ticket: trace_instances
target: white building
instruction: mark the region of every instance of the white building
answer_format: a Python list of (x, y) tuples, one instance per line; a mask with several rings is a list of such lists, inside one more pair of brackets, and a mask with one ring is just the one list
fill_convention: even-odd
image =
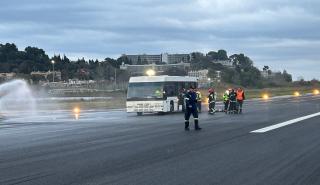
[(233, 61), (231, 60), (215, 60), (211, 61), (214, 63), (218, 63), (226, 67), (231, 67), (229, 68), (235, 67), (233, 65)]
[(153, 63), (157, 64), (161, 62), (161, 55), (152, 55), (143, 54), (139, 55), (123, 55), (127, 57), (129, 61), (131, 61), (133, 65), (136, 65), (140, 63), (141, 64), (153, 64)]
[(134, 65), (122, 64), (120, 67), (120, 69), (128, 71), (131, 76), (144, 75), (145, 75), (146, 71), (150, 69), (151, 69), (155, 70), (156, 74), (161, 74), (167, 70), (171, 68), (175, 68), (182, 69), (186, 71), (189, 71), (190, 67), (190, 63), (178, 63), (176, 64), (167, 64), (159, 65), (155, 64), (139, 65)]
[(34, 76), (42, 76), (46, 79), (48, 79), (48, 76), (54, 74), (54, 76), (55, 80), (60, 81), (61, 79), (61, 72), (59, 71), (54, 71), (54, 72), (49, 70), (48, 72), (43, 72), (37, 71), (31, 72), (31, 75)]
[(271, 78), (275, 77), (277, 73), (282, 73), (280, 72), (273, 72), (270, 70), (264, 70), (260, 71), (263, 78)]
[(164, 53), (162, 54), (161, 54), (163, 59), (165, 59), (161, 61), (168, 64), (187, 63), (190, 62), (190, 54), (172, 54)]
[(208, 79), (208, 72), (210, 72), (206, 69), (204, 70), (196, 70), (190, 71), (188, 72), (188, 76), (195, 77), (199, 80), (202, 81), (207, 81)]
[(159, 63), (173, 64), (182, 63), (180, 62), (186, 63), (190, 62), (190, 54), (173, 54), (164, 53), (160, 54), (150, 55), (146, 54), (130, 55), (122, 55), (126, 57), (127, 57), (129, 61), (131, 61), (133, 65), (150, 64), (161, 64)]
[(7, 80), (5, 81), (13, 79), (16, 75), (16, 73), (0, 73), (0, 79)]
[(208, 87), (210, 84), (212, 80), (208, 76), (208, 72), (210, 72), (206, 69), (202, 70), (198, 70), (190, 71), (188, 72), (188, 76), (195, 77), (196, 77), (198, 81), (198, 85), (200, 88), (204, 87)]

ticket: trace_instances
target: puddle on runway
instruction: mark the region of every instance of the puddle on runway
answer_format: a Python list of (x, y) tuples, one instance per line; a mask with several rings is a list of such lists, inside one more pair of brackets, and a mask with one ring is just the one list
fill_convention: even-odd
[(2, 113), (0, 120), (1, 123), (40, 123), (61, 122), (94, 121), (100, 121), (114, 119), (123, 119), (127, 117), (125, 112), (117, 111), (109, 111), (81, 110), (75, 109), (70, 111), (69, 110), (39, 111), (38, 110), (36, 114), (31, 114), (24, 112), (14, 111), (6, 112)]

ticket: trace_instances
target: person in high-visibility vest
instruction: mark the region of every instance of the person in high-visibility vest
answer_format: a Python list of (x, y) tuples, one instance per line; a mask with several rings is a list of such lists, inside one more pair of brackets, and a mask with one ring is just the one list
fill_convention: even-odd
[(196, 92), (197, 98), (197, 104), (198, 112), (201, 112), (201, 106), (202, 108), (201, 103), (202, 97), (201, 93), (197, 88)]
[(224, 109), (225, 112), (227, 113), (228, 108), (229, 104), (229, 90), (226, 90), (224, 94), (223, 95)]
[(215, 109), (216, 97), (217, 95), (213, 88), (211, 88), (207, 91), (209, 92), (208, 98), (209, 108), (209, 113), (211, 114), (215, 113)]
[(238, 112), (239, 113), (241, 114), (242, 113), (242, 109), (243, 103), (245, 99), (245, 95), (243, 90), (242, 88), (238, 88), (237, 93), (236, 91), (237, 95), (237, 102), (239, 107)]

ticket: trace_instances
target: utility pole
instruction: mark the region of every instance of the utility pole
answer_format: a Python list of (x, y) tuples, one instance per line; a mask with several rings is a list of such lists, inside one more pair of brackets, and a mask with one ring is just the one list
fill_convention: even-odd
[(53, 59), (51, 62), (53, 66), (53, 74), (52, 72), (53, 76), (53, 83), (54, 81), (55, 72), (54, 67), (55, 61)]
[(116, 83), (117, 79), (117, 68), (115, 68), (115, 72), (114, 81), (115, 87), (116, 89), (117, 81)]

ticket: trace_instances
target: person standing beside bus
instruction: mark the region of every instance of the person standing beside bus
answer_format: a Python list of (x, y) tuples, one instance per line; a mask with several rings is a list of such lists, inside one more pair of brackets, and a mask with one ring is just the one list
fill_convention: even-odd
[(181, 105), (182, 107), (182, 111), (185, 112), (185, 101), (184, 100), (186, 92), (185, 88), (184, 88), (180, 89), (180, 91), (178, 97), (178, 110)]
[(199, 90), (199, 89), (196, 90), (196, 94), (197, 104), (198, 112), (201, 112), (201, 108), (202, 108), (201, 102), (202, 96), (200, 91)]
[(185, 116), (185, 130), (187, 131), (191, 130), (189, 128), (189, 121), (191, 114), (193, 115), (195, 127), (195, 130), (199, 130), (203, 129), (199, 127), (198, 113), (197, 106), (197, 95), (194, 88), (192, 87), (190, 87), (189, 91), (186, 93), (185, 98), (186, 105)]

